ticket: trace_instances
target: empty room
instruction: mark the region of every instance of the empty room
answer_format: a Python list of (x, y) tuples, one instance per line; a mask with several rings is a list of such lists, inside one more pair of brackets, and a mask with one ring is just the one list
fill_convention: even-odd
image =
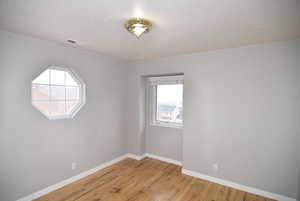
[(0, 0), (0, 201), (300, 201), (300, 0), (86, 0)]

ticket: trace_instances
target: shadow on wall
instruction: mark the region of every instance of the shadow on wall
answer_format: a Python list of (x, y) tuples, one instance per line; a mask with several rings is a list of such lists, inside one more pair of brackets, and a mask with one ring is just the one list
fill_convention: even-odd
[(297, 196), (298, 199), (296, 200), (300, 201), (300, 165), (299, 168), (299, 175), (298, 188), (298, 198)]

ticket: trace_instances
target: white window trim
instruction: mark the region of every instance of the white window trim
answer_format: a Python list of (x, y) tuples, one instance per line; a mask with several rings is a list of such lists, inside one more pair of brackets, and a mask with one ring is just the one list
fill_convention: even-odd
[[(70, 68), (64, 67), (60, 67), (52, 65), (53, 66), (51, 66), (47, 68), (42, 71), (32, 79), (30, 85), (31, 83), (30, 89), (31, 87), (31, 102), (32, 106), (45, 116), (50, 120), (56, 120), (69, 119), (73, 119), (75, 116), (81, 109), (85, 104), (86, 102), (86, 86), (82, 79)], [(64, 115), (62, 115), (50, 116), (46, 114), (41, 110), (33, 104), (34, 100), (32, 100), (33, 91), (32, 90), (32, 85), (34, 80), (45, 71), (49, 69), (53, 69), (60, 70), (70, 73), (69, 74), (74, 80), (78, 80), (80, 83), (80, 88), (79, 92), (80, 100), (80, 104), (73, 108), (70, 114)]]
[(148, 92), (149, 112), (149, 122), (150, 126), (157, 126), (171, 128), (182, 129), (184, 125), (184, 122), (180, 123), (170, 122), (166, 122), (157, 120), (157, 113), (156, 115), (157, 109), (157, 85), (161, 85), (180, 84), (184, 84), (184, 79), (183, 75), (179, 75), (177, 76), (169, 76), (153, 77), (149, 77), (147, 83)]
[(152, 77), (148, 78), (148, 81), (151, 86), (158, 85), (162, 85), (179, 84), (183, 84), (184, 80), (184, 77), (182, 75), (179, 75), (175, 76), (166, 76), (156, 77)]

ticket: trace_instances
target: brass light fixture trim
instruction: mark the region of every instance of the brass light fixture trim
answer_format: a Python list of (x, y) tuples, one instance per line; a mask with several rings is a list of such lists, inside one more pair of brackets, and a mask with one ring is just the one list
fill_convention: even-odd
[(141, 18), (132, 18), (128, 20), (124, 23), (124, 26), (129, 32), (133, 34), (138, 38), (144, 33), (146, 33), (150, 31), (152, 27), (152, 26), (151, 22), (145, 19)]

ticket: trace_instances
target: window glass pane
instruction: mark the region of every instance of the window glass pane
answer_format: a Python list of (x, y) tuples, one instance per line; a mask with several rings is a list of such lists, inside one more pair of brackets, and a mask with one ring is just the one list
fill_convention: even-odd
[(66, 115), (66, 106), (65, 102), (50, 102), (50, 116), (59, 116)]
[(50, 105), (48, 101), (43, 101), (41, 102), (37, 101), (33, 101), (32, 104), (37, 107), (40, 111), (46, 115), (50, 115)]
[(79, 98), (79, 87), (66, 87), (66, 100), (78, 100)]
[(66, 69), (57, 67), (51, 67), (40, 74), (37, 78), (32, 81), (32, 104), (44, 114), (49, 118), (53, 118), (63, 116), (63, 118), (68, 118), (67, 114), (72, 114), (77, 108), (82, 106), (83, 102), (83, 88), (82, 84), (79, 80), (75, 79), (74, 75)]
[(66, 74), (66, 85), (69, 86), (78, 86), (78, 84), (68, 72)]
[(181, 84), (175, 84), (173, 85), (157, 85), (157, 102), (156, 115), (156, 119), (159, 121), (177, 123), (182, 123), (183, 116), (182, 112), (183, 92), (183, 85)]
[(33, 84), (32, 87), (32, 98), (33, 102), (35, 100), (49, 100), (49, 86), (47, 85), (43, 85)]
[(51, 74), (50, 79), (51, 77), (50, 84), (55, 85), (65, 85), (65, 71), (53, 69), (52, 68), (50, 72)]
[(50, 86), (51, 94), (51, 100), (65, 100), (65, 87), (63, 86)]
[(50, 71), (48, 69), (41, 74), (35, 79), (31, 82), (34, 84), (45, 84), (49, 85), (49, 75)]
[(71, 113), (79, 103), (79, 99), (78, 101), (70, 101), (66, 102), (66, 107), (67, 113)]

